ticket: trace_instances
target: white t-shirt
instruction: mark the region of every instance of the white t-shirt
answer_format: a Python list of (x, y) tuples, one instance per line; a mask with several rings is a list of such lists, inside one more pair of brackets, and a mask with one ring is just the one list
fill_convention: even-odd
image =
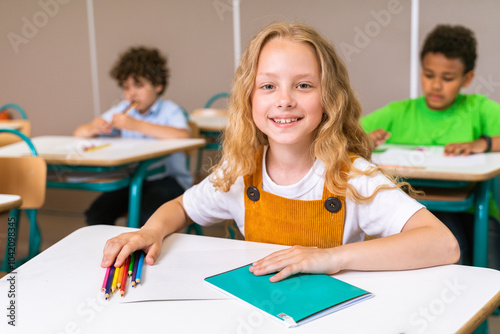
[[(424, 206), (413, 199), (399, 189), (380, 190), (373, 200), (366, 204), (357, 204), (346, 197), (345, 204), (345, 219), (343, 239), (343, 244), (356, 242), (364, 240), (365, 235), (382, 237), (395, 234), (400, 232), (410, 217)], [(221, 221), (234, 219), (240, 230), (244, 235), (245, 208), (244, 203), (245, 190), (243, 177), (239, 177), (228, 192), (216, 191), (208, 176), (200, 183), (192, 187), (185, 192), (183, 198), (183, 204), (187, 214), (195, 222), (203, 226), (207, 226)], [(296, 184), (285, 186), (276, 185), (269, 177), (265, 165), (266, 158), (263, 158), (262, 174), (263, 180), (263, 190), (285, 198), (304, 200), (322, 200), (325, 164), (317, 159), (314, 165), (305, 177)], [(369, 177), (364, 175), (351, 178), (348, 182), (363, 196), (370, 196), (380, 184), (390, 184), (389, 180), (379, 172), (375, 177)], [(371, 163), (359, 157), (353, 164), (357, 169), (364, 170), (369, 167)]]

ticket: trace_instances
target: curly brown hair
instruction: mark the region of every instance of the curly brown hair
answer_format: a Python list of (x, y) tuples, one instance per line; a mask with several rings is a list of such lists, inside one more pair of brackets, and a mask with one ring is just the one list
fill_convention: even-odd
[(141, 77), (149, 81), (154, 86), (162, 85), (162, 89), (159, 95), (163, 94), (168, 84), (169, 74), (169, 70), (167, 66), (167, 59), (156, 48), (136, 47), (132, 47), (122, 54), (109, 73), (117, 81), (120, 87), (122, 87), (123, 83), (130, 77), (137, 81)]
[(450, 25), (437, 25), (427, 36), (420, 54), (421, 62), (427, 53), (442, 53), (448, 58), (459, 58), (463, 63), (465, 67), (464, 74), (474, 69), (477, 56), (476, 49), (477, 43), (473, 32), (469, 29), (463, 26), (459, 25), (454, 26)]

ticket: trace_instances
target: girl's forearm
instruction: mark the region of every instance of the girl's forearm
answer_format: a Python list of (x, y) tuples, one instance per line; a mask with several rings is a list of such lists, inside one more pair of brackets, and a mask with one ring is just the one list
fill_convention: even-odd
[(182, 202), (182, 195), (177, 198), (166, 203), (159, 207), (142, 228), (143, 229), (151, 230), (160, 235), (164, 238), (165, 237), (188, 226), (191, 222), (184, 209)]
[[(441, 223), (439, 222), (406, 230), (404, 230), (400, 233), (386, 237), (362, 242), (345, 245), (339, 248), (340, 256), (342, 260), (342, 268), (349, 270), (401, 270), (414, 269), (447, 264), (456, 263), (460, 256), (459, 246), (453, 234)], [(414, 215), (421, 217), (431, 213), (426, 210), (420, 210), (424, 212), (418, 212)], [(437, 220), (433, 215), (432, 217)]]

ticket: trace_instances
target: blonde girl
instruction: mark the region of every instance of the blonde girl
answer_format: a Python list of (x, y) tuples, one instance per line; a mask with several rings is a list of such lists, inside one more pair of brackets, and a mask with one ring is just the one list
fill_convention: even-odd
[[(372, 143), (358, 123), (362, 111), (349, 82), (347, 70), (331, 45), (313, 29), (304, 25), (279, 22), (268, 26), (257, 34), (246, 49), (234, 79), (229, 109), (229, 120), (224, 139), (222, 159), (208, 178), (190, 189), (182, 196), (161, 206), (140, 231), (120, 235), (108, 241), (105, 246), (102, 267), (108, 267), (115, 260), (118, 267), (133, 250), (142, 249), (147, 253), (146, 262), (152, 265), (159, 254), (163, 238), (195, 221), (202, 225), (209, 225), (233, 218), (246, 240), (291, 245), (288, 249), (274, 253), (254, 263), (250, 270), (257, 276), (277, 271), (270, 281), (278, 281), (298, 272), (333, 274), (342, 270), (392, 270), (418, 268), (457, 262), (459, 255), (458, 245), (450, 231), (424, 207), (409, 197), (370, 163)], [(366, 234), (379, 237), (368, 241), (363, 241)]]

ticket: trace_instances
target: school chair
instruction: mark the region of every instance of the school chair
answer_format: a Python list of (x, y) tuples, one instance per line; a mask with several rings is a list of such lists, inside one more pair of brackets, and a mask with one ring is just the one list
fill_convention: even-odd
[[(31, 150), (32, 156), (20, 157), (0, 157), (0, 193), (21, 195), (22, 203), (20, 207), (9, 211), (8, 238), (6, 245), (5, 255), (1, 271), (9, 272), (22, 263), (32, 258), (40, 252), (41, 239), (41, 235), (37, 220), (37, 213), (39, 208), (43, 205), (45, 198), (46, 181), (47, 167), (44, 159), (38, 156), (36, 149), (29, 138), (17, 130), (9, 129), (0, 129), (0, 133), (8, 135), (15, 135), (24, 140)], [(16, 252), (19, 223), (20, 210), (24, 210), (29, 220), (29, 248), (27, 257), (20, 260), (16, 260)], [(9, 258), (15, 260), (10, 262)]]
[[(0, 106), (0, 112), (7, 110), (14, 110), (18, 112), (21, 118), (22, 119), (16, 119), (0, 120), (0, 126), (4, 125), (17, 130), (25, 135), (25, 136), (30, 137), (31, 133), (31, 124), (27, 117), (27, 115), (23, 108), (17, 104), (13, 103), (8, 103)], [(2, 134), (0, 137), (0, 146), (3, 146), (17, 142), (22, 140), (21, 138), (7, 134)]]
[(230, 97), (230, 93), (228, 92), (222, 92), (214, 95), (206, 102), (204, 108), (210, 108), (214, 102), (218, 100), (219, 99), (224, 98), (228, 98)]
[[(200, 135), (207, 140), (207, 144), (202, 148), (198, 149), (198, 157), (195, 172), (196, 177), (200, 176), (202, 169), (203, 153), (209, 150), (216, 151), (221, 150), (221, 138), (222, 130), (216, 126), (215, 129), (211, 129), (211, 127), (206, 127), (200, 126)], [(205, 103), (204, 107), (199, 109), (195, 109), (190, 115), (194, 117), (208, 118), (212, 117), (216, 118), (227, 117), (227, 109), (222, 109), (212, 108), (212, 106), (217, 100), (229, 97), (231, 95), (227, 92), (222, 92), (214, 95)]]

